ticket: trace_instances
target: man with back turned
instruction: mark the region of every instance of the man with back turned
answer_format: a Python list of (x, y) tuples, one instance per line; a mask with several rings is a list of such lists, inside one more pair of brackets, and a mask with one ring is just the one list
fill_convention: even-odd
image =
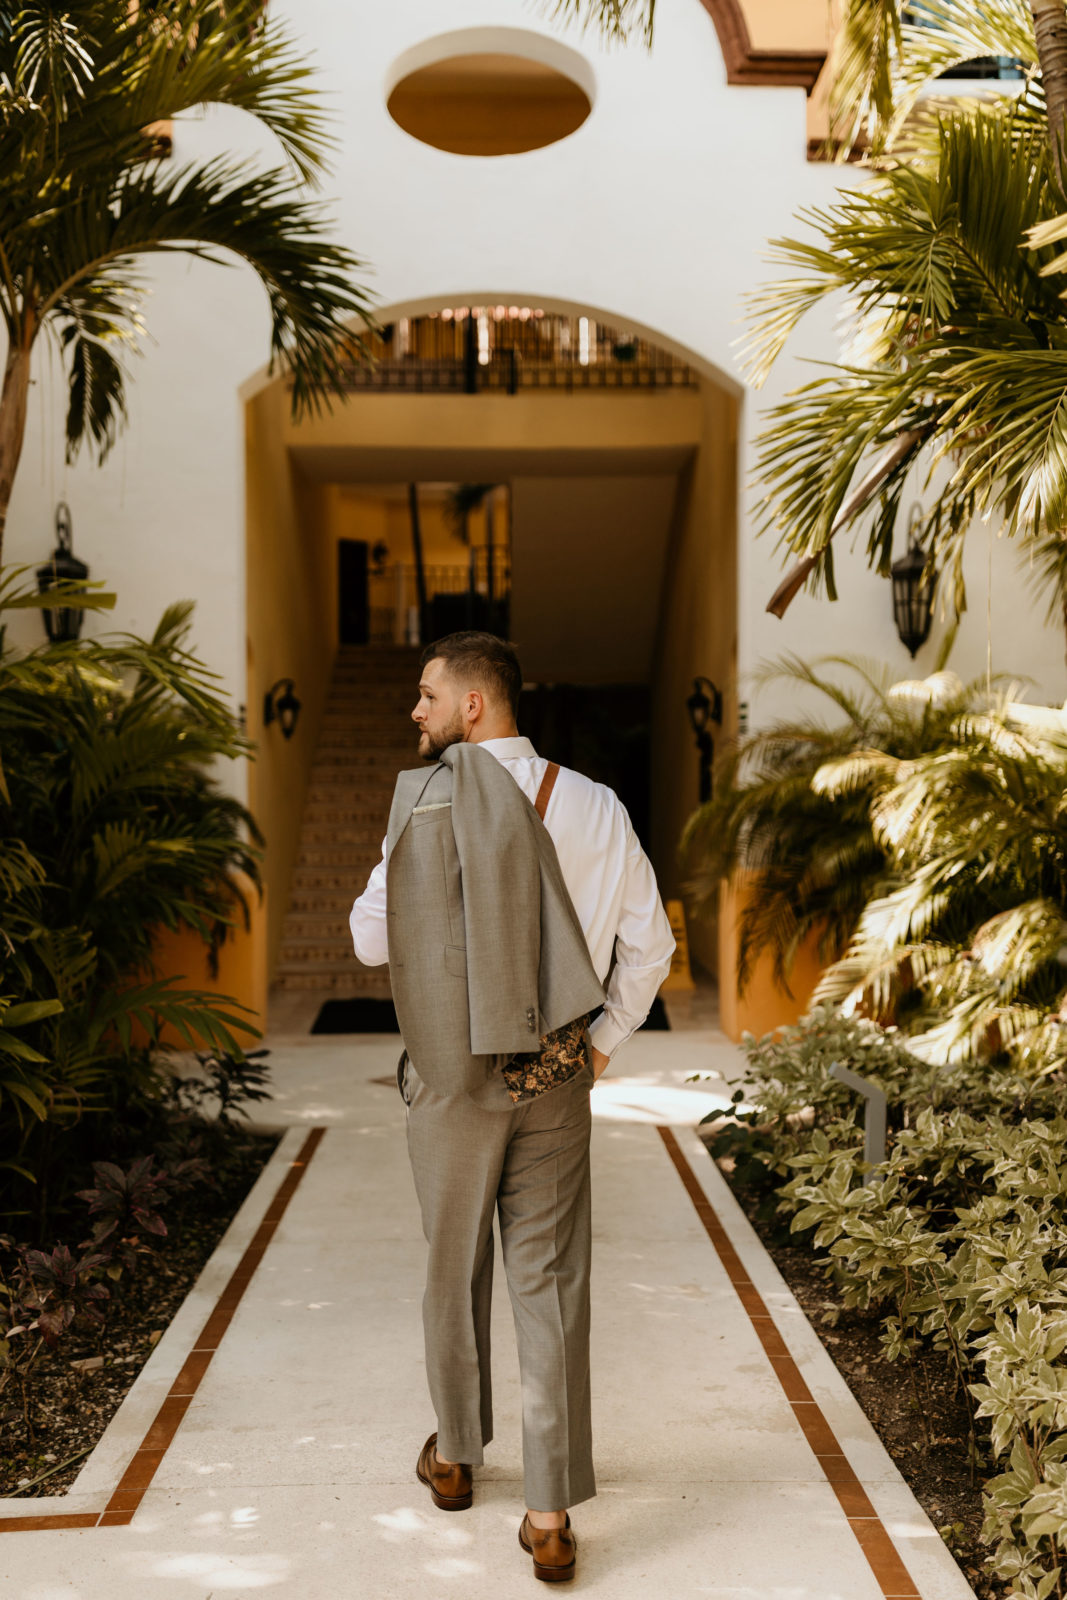
[(515, 725), (522, 675), (514, 648), (489, 634), (461, 632), (424, 651), (415, 720), (424, 767), (399, 774), (382, 858), (350, 914), (355, 953), (364, 964), (388, 963), (404, 1044), (397, 1080), (407, 1108), (408, 1146), (429, 1249), (424, 1311), (427, 1375), (437, 1423), (418, 1460), (417, 1474), (441, 1510), (463, 1510), (473, 1502), (472, 1474), (492, 1436), (489, 1332), (495, 1211), (515, 1321), (522, 1387), (526, 1513), (518, 1535), (538, 1578), (559, 1582), (574, 1576), (576, 1544), (567, 1509), (594, 1496), (589, 1389), (590, 1090), (616, 1050), (643, 1021), (668, 970), (674, 945), (652, 869), (614, 792), (539, 757)]

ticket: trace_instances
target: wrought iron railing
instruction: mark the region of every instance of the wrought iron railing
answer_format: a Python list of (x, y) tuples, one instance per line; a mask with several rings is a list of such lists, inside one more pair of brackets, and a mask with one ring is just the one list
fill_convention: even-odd
[(529, 307), (475, 307), (453, 308), (391, 324), (368, 340), (369, 361), (354, 361), (347, 370), (346, 381), (352, 390), (368, 389), (420, 393), (474, 393), (496, 391), (621, 389), (648, 390), (696, 387), (699, 378), (684, 361), (635, 334), (583, 317), (560, 316)]
[(510, 560), (506, 547), (471, 547), (466, 563), (428, 564), (424, 567), (427, 602), (424, 612), (420, 610), (415, 564), (397, 563), (370, 575), (369, 636), (372, 643), (416, 643), (464, 628), (479, 628), (506, 636), (510, 601)]

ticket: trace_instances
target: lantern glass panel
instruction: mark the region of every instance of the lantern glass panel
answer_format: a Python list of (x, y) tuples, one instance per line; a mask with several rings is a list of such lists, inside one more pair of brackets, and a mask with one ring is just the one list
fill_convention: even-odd
[(894, 617), (900, 638), (913, 657), (929, 636), (937, 574), (927, 573), (927, 559), (921, 548), (914, 546), (891, 568)]

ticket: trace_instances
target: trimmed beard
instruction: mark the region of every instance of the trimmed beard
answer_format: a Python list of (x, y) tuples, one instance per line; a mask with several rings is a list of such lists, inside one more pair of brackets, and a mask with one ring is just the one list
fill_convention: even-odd
[(464, 742), (464, 726), (461, 713), (457, 712), (453, 719), (439, 734), (433, 735), (424, 730), (419, 741), (421, 747), (423, 738), (427, 740), (425, 750), (419, 748), (422, 759), (428, 762), (437, 762), (445, 750), (454, 744)]

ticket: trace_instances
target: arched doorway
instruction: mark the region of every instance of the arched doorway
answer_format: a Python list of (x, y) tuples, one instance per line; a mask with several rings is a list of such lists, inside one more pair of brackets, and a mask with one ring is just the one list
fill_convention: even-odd
[[(283, 676), (295, 679), (304, 714), (292, 740), (263, 739), (251, 782), (252, 804), (268, 837), (272, 970), (289, 976), (298, 951), (285, 932), (285, 910), (298, 852), (304, 797), (335, 661), (344, 636), (342, 560), (365, 563), (364, 620), (348, 637), (384, 646), (495, 618), (518, 646), (528, 681), (540, 685), (541, 737), (559, 739), (562, 707), (571, 744), (552, 753), (588, 766), (592, 744), (610, 751), (616, 769), (589, 769), (629, 794), (666, 894), (677, 894), (676, 839), (698, 796), (697, 756), (684, 704), (697, 675), (723, 689), (725, 732), (736, 727), (736, 384), (661, 335), (601, 308), (499, 293), (443, 297), (384, 308), (379, 315), (387, 333), (375, 369), (353, 369), (351, 392), (328, 413), (293, 423), (284, 378), (246, 388), (248, 559), (247, 616), (250, 708)], [(344, 904), (363, 884), (335, 883), (334, 930), (319, 921), (323, 939), (345, 940)], [(456, 601), (440, 572), (419, 591), (418, 564), (466, 573), (467, 601)], [(477, 507), (466, 530), (448, 527), (448, 509), (467, 490)], [(711, 967), (715, 956), (695, 932), (694, 957)], [(412, 501), (418, 506), (418, 537), (413, 541)], [(477, 596), (497, 611), (471, 609)]]

